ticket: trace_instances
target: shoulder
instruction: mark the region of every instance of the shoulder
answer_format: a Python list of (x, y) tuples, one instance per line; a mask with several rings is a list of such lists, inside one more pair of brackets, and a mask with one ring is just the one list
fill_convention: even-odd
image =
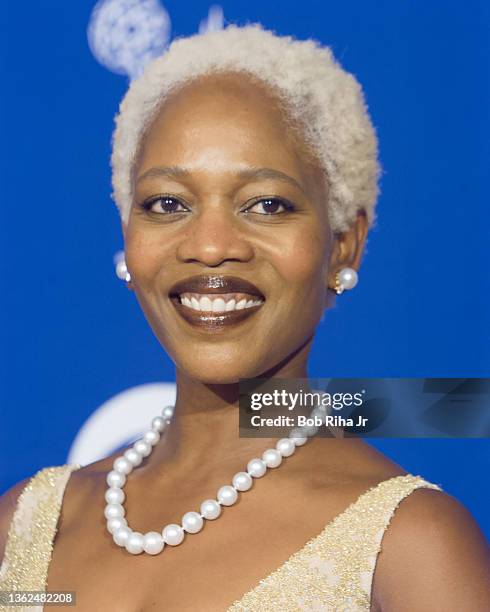
[(45, 484), (56, 482), (57, 477), (63, 477), (64, 483), (68, 485), (64, 490), (62, 512), (59, 522), (59, 528), (77, 522), (83, 508), (98, 494), (105, 489), (105, 477), (113, 462), (114, 454), (103, 459), (78, 469), (72, 469), (76, 466), (67, 464), (45, 467), (17, 483), (0, 496), (0, 564), (4, 556), (10, 528), (20, 497), (29, 483), (36, 477), (41, 478)]
[(80, 515), (86, 513), (88, 508), (93, 507), (97, 500), (103, 500), (105, 491), (107, 487), (106, 478), (107, 474), (112, 468), (114, 460), (118, 453), (114, 453), (109, 456), (81, 467), (71, 472), (64, 491), (63, 500), (58, 526), (58, 531), (65, 532), (72, 530), (76, 530), (80, 524)]
[(373, 598), (378, 610), (457, 610), (470, 609), (476, 612), (490, 609), (490, 550), (484, 535), (471, 514), (458, 500), (442, 491), (426, 488), (419, 488), (406, 497), (395, 512), (383, 538), (382, 549), (378, 557), (373, 584)]
[(0, 498), (0, 560), (3, 559), (8, 534), (10, 526), (17, 504), (19, 498), (26, 485), (30, 482), (31, 477), (27, 477), (17, 483), (5, 492)]
[(52, 490), (51, 487), (56, 488), (59, 478), (68, 477), (74, 467), (69, 464), (45, 467), (17, 483), (0, 496), (0, 560), (3, 559), (10, 529), (16, 511), (19, 506), (19, 500), (29, 484), (37, 482), (40, 488), (32, 493), (35, 496), (39, 495), (40, 491), (47, 490)]

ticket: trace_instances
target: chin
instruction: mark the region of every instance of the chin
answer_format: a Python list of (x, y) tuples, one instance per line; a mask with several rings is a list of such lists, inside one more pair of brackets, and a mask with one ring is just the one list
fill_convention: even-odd
[(179, 369), (188, 377), (206, 384), (238, 384), (239, 380), (245, 378), (254, 378), (260, 376), (260, 371), (254, 363), (247, 364), (243, 363), (243, 358), (231, 361), (229, 360), (209, 359), (202, 363), (180, 361), (178, 364)]

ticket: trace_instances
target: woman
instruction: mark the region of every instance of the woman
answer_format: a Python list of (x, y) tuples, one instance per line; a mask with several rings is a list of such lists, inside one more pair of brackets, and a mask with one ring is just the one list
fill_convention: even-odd
[(307, 378), (307, 360), (317, 324), (338, 293), (354, 286), (378, 192), (377, 142), (357, 80), (342, 70), (328, 50), (313, 42), (279, 37), (254, 25), (177, 40), (165, 55), (151, 63), (125, 96), (117, 121), (112, 162), (115, 199), (121, 213), (129, 289), (134, 290), (153, 331), (176, 365), (177, 400), (174, 408), (166, 406), (141, 443), (88, 466), (61, 466), (45, 469), (32, 480), (19, 483), (1, 499), (1, 549), (6, 551), (0, 577), (1, 590), (75, 591), (78, 609), (130, 611), (157, 609), (181, 611), (256, 610), (432, 610), (489, 610), (490, 604), (488, 545), (468, 511), (434, 484), (410, 474), (359, 439), (309, 438), (266, 439), (238, 437), (238, 379), (243, 378)]

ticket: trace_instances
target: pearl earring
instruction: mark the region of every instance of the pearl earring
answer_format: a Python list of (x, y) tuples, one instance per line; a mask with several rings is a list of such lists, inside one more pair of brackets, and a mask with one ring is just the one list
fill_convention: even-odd
[(345, 290), (348, 290), (353, 288), (357, 285), (358, 281), (358, 275), (355, 269), (347, 267), (337, 272), (335, 279), (336, 279), (335, 288), (336, 293), (339, 295)]
[(113, 258), (115, 269), (116, 276), (120, 279), (126, 282), (131, 282), (131, 277), (126, 265), (124, 251), (119, 251), (115, 253)]

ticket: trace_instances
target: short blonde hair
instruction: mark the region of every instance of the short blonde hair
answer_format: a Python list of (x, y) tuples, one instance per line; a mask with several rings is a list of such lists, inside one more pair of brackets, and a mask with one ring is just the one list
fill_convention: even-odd
[(244, 26), (230, 25), (224, 29), (175, 39), (165, 53), (148, 64), (140, 77), (132, 82), (121, 103), (113, 136), (112, 167), (113, 196), (123, 221), (127, 223), (133, 197), (133, 171), (142, 137), (164, 101), (177, 87), (197, 77), (221, 71), (248, 73), (264, 82), (286, 105), (292, 119), (301, 126), (305, 142), (313, 149), (324, 172), (329, 186), (328, 216), (333, 232), (345, 231), (355, 219), (358, 210), (364, 209), (371, 226), (375, 220), (375, 206), (379, 191), (380, 165), (378, 161), (378, 143), (376, 133), (369, 116), (361, 86), (353, 75), (345, 71), (335, 59), (331, 50), (312, 39), (301, 41), (289, 36), (279, 36), (256, 23)]

